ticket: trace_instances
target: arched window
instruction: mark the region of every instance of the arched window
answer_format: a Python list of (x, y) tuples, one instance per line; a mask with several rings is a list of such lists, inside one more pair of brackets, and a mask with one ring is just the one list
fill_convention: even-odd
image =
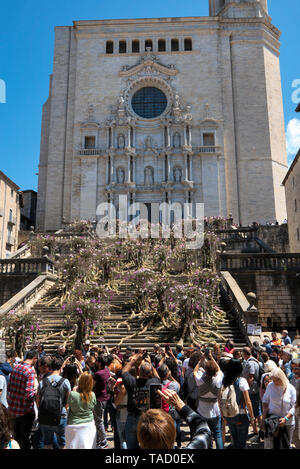
[(109, 54), (113, 54), (114, 52), (114, 45), (113, 41), (107, 41), (106, 44), (106, 53)]
[(140, 44), (139, 40), (133, 40), (132, 43), (132, 52), (135, 53), (139, 53), (140, 51)]
[(119, 41), (119, 53), (126, 53), (127, 51), (127, 45), (126, 41)]
[(179, 51), (179, 40), (177, 39), (172, 39), (171, 42), (171, 51)]
[(153, 41), (150, 39), (149, 39), (145, 41), (145, 50), (146, 52), (149, 47), (152, 52), (153, 50)]
[(188, 38), (187, 37), (184, 41), (184, 50), (187, 51), (192, 51), (192, 39)]
[(165, 39), (159, 39), (158, 42), (158, 50), (159, 52), (163, 52), (166, 51), (166, 43)]

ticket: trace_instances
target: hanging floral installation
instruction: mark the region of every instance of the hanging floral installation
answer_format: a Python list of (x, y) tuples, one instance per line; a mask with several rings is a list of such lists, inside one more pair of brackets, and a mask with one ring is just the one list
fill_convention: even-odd
[[(120, 343), (147, 332), (150, 336), (163, 330), (166, 337), (180, 343), (192, 342), (196, 344), (213, 340), (225, 341), (218, 329), (226, 314), (217, 307), (220, 280), (217, 271), (218, 254), (220, 253), (220, 241), (211, 228), (224, 224), (223, 219), (215, 222), (210, 219), (206, 229), (203, 247), (197, 250), (189, 250), (186, 238), (175, 239), (173, 231), (168, 239), (163, 238), (160, 231), (158, 238), (143, 238), (143, 230), (149, 230), (146, 225), (141, 226), (140, 233), (135, 237), (120, 238), (112, 236), (106, 239), (98, 238), (91, 223), (82, 221), (69, 224), (63, 231), (53, 235), (39, 235), (31, 238), (31, 250), (35, 258), (46, 255), (54, 261), (59, 277), (56, 287), (42, 300), (46, 306), (58, 305), (63, 309), (65, 316), (65, 330), (60, 333), (65, 342), (79, 348), (87, 338), (98, 337), (106, 333), (104, 319), (110, 316), (110, 306), (113, 299), (120, 294), (120, 286), (125, 284), (128, 291), (135, 292), (136, 300), (132, 307), (132, 314), (125, 323), (128, 330), (128, 336), (123, 338)], [(25, 329), (29, 331), (33, 320), (27, 313), (28, 323)], [(44, 341), (50, 338), (39, 331), (39, 338)], [(131, 326), (138, 323), (138, 332), (132, 332)], [(54, 332), (51, 337), (59, 334)], [(118, 229), (123, 229), (119, 224)]]

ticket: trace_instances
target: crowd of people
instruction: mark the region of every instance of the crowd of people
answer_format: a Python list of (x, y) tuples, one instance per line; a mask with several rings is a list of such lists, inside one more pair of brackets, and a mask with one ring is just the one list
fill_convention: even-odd
[[(155, 450), (188, 448), (193, 449), (244, 449), (248, 441), (263, 444), (265, 449), (280, 448), (300, 448), (300, 339), (292, 342), (287, 331), (282, 331), (280, 338), (276, 333), (263, 338), (263, 343), (254, 342), (251, 348), (236, 349), (233, 342), (228, 341), (222, 349), (218, 343), (190, 347), (186, 349), (179, 345), (174, 349), (168, 344), (154, 346), (152, 352), (133, 350), (130, 346), (123, 352), (119, 346), (111, 350), (104, 346), (92, 346), (88, 340), (82, 349), (68, 353), (62, 345), (54, 355), (48, 356), (42, 345), (34, 346), (21, 360), (13, 351), (7, 352), (7, 361), (0, 364), (0, 449), (107, 449), (109, 427), (113, 433), (113, 448), (120, 450), (144, 449)], [(189, 427), (189, 433), (181, 431)]]

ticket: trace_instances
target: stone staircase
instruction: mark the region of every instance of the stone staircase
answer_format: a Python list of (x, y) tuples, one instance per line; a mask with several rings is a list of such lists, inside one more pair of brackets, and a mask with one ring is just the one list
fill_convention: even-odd
[[(119, 293), (113, 293), (110, 299), (110, 313), (104, 319), (103, 323), (105, 332), (104, 336), (95, 335), (91, 340), (92, 344), (103, 345), (104, 343), (110, 348), (120, 344), (123, 338), (122, 347), (123, 349), (130, 345), (134, 349), (146, 349), (150, 351), (155, 343), (176, 345), (176, 341), (172, 340), (172, 333), (166, 330), (156, 331), (148, 331), (130, 338), (127, 337), (137, 333), (140, 329), (138, 319), (130, 320), (130, 331), (125, 323), (119, 324), (128, 320), (134, 308), (136, 293), (134, 287), (123, 284), (119, 286)], [(43, 299), (33, 307), (32, 312), (40, 325), (40, 331), (37, 339), (41, 340), (42, 334), (59, 333), (65, 328), (65, 313), (59, 305), (47, 306)], [(220, 297), (216, 302), (216, 306), (223, 310), (226, 314), (226, 318), (219, 327), (218, 331), (226, 340), (231, 339), (235, 344), (237, 348), (241, 348), (245, 346), (246, 342), (238, 326), (237, 322), (230, 312), (230, 305), (227, 304), (224, 298)], [(64, 342), (62, 338), (59, 334), (49, 338), (44, 344), (47, 353), (52, 353), (56, 351), (58, 346)], [(182, 282), (186, 279), (183, 276), (178, 278), (178, 282)], [(190, 342), (184, 345), (189, 346)]]

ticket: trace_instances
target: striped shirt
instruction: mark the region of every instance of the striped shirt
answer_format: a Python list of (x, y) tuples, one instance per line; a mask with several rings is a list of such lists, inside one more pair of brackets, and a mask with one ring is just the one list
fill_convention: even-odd
[(34, 412), (35, 383), (35, 371), (29, 364), (23, 363), (17, 363), (14, 367), (10, 377), (7, 390), (8, 394), (7, 399), (10, 413), (14, 416), (19, 417)]

